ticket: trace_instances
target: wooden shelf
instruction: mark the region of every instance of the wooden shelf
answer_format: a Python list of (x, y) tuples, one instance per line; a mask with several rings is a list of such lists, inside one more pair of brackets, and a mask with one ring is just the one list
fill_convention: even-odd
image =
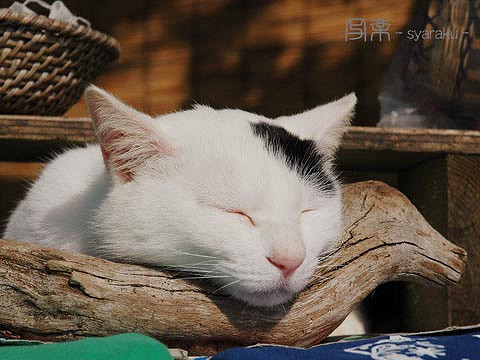
[(0, 115), (0, 140), (18, 140), (41, 141), (50, 141), (55, 140), (65, 142), (91, 142), (95, 141), (95, 135), (89, 118), (72, 118), (50, 117), (24, 116), (18, 116)]
[[(344, 138), (339, 154), (340, 163), (344, 168), (381, 169), (398, 169), (408, 167), (439, 155), (447, 153), (456, 154), (480, 154), (480, 131), (439, 130), (431, 129), (410, 129), (359, 127), (351, 127), (348, 133)], [(95, 142), (95, 136), (89, 118), (74, 118), (19, 116), (12, 116), (0, 115), (0, 161), (41, 161), (52, 153), (60, 150), (66, 146), (76, 145), (82, 143)]]
[[(480, 154), (480, 131), (469, 131), (434, 129), (410, 129), (363, 127), (351, 127), (343, 141), (342, 150), (389, 150), (401, 152), (443, 152), (467, 154)], [(96, 140), (89, 118), (38, 117), (30, 116), (12, 116), (0, 115), (0, 140), (7, 139), (41, 141), (48, 141), (55, 140), (67, 142), (92, 142)]]

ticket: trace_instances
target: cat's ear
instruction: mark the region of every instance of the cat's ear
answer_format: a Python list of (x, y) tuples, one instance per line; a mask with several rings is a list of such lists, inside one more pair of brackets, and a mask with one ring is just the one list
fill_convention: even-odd
[(353, 116), (357, 99), (354, 93), (350, 93), (340, 99), (315, 108), (296, 115), (288, 116), (284, 116), (276, 119), (285, 129), (298, 136), (304, 139), (311, 139), (315, 141), (319, 149), (328, 155), (332, 155), (339, 145), (342, 137)]
[(123, 103), (108, 93), (97, 87), (90, 85), (85, 92), (86, 103), (99, 141), (105, 163), (108, 169), (126, 183), (132, 180), (138, 167), (151, 158), (172, 155), (172, 149), (149, 124), (153, 119), (147, 115), (137, 111)]

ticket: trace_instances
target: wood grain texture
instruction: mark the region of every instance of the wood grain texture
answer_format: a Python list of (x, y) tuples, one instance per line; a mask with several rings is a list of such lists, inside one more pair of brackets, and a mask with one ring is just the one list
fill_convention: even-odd
[[(447, 237), (448, 222), (447, 218), (448, 206), (447, 192), (448, 180), (446, 168), (447, 164), (446, 155), (438, 157), (402, 171), (399, 176), (399, 188), (412, 202), (432, 226), (443, 235)], [(447, 288), (436, 288), (416, 283), (403, 284), (403, 310), (400, 317), (405, 331), (414, 332), (441, 329), (453, 325), (449, 320), (449, 297)]]
[(19, 180), (17, 179), (22, 179), (31, 181), (35, 179), (40, 173), (44, 166), (44, 163), (32, 162), (0, 162), (0, 183), (9, 181), (14, 182)]
[(91, 121), (89, 118), (81, 118), (73, 119), (58, 117), (44, 117), (26, 116), (0, 115), (0, 140), (14, 140), (53, 141), (74, 142), (92, 142), (96, 140)]
[(468, 265), (465, 270), (465, 274), (459, 286), (448, 290), (449, 294), (449, 324), (464, 325), (480, 322), (480, 316), (480, 188), (480, 156), (476, 155), (465, 156), (461, 155), (447, 155), (448, 200), (447, 217), (448, 221), (447, 236), (457, 245), (465, 248), (470, 254)]
[(404, 316), (407, 326), (406, 331), (422, 331), (426, 329), (437, 329), (454, 325), (459, 326), (480, 322), (480, 251), (480, 155), (448, 154), (425, 162), (405, 171), (400, 174), (399, 188), (407, 195), (431, 224), (437, 230), (456, 244), (466, 249), (469, 254), (469, 261), (463, 278), (459, 285), (451, 289), (435, 289), (418, 284), (409, 284), (405, 290), (405, 301), (406, 311)]
[[(390, 32), (394, 34), (406, 27), (417, 1), (375, 0), (340, 1), (336, 0), (278, 0), (274, 1), (188, 0), (138, 1), (117, 0), (114, 7), (109, 1), (69, 0), (65, 2), (74, 14), (88, 18), (94, 28), (114, 36), (122, 46), (121, 62), (111, 67), (98, 79), (97, 84), (118, 95), (134, 106), (147, 112), (158, 113), (173, 111), (197, 102), (247, 109), (273, 116), (303, 110), (355, 90), (361, 99), (359, 109), (359, 124), (374, 123), (378, 114), (377, 95), (394, 50), (401, 37), (393, 35), (390, 42), (345, 41), (345, 23), (348, 18), (361, 17), (368, 20), (380, 17), (391, 20)], [(86, 116), (87, 112), (81, 101), (69, 111), (69, 116)], [(12, 1), (0, 0), (0, 5), (9, 6)]]
[(59, 341), (87, 336), (99, 336), (128, 331), (137, 331), (156, 337), (171, 346), (180, 346), (196, 353), (211, 353), (227, 346), (253, 344), (259, 342), (303, 346), (316, 344), (330, 333), (364, 297), (378, 285), (389, 280), (407, 279), (423, 281), (439, 285), (448, 285), (458, 282), (463, 270), (466, 254), (462, 249), (449, 242), (430, 226), (404, 195), (383, 183), (370, 181), (344, 186), (344, 200), (345, 231), (336, 251), (324, 261), (313, 277), (308, 287), (289, 306), (264, 309), (248, 307), (210, 288), (175, 278), (168, 274), (135, 265), (114, 263), (89, 256), (58, 251), (12, 241), (0, 240), (0, 332), (5, 336)]

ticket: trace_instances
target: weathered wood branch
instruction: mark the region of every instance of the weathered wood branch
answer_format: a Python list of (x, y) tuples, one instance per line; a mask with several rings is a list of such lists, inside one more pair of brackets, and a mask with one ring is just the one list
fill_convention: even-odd
[(315, 344), (329, 334), (365, 296), (381, 283), (395, 279), (415, 279), (441, 285), (452, 284), (460, 280), (466, 257), (465, 251), (449, 242), (430, 226), (410, 202), (398, 191), (382, 183), (370, 181), (344, 186), (345, 232), (338, 251), (323, 263), (306, 290), (289, 306), (272, 309), (260, 309), (248, 307), (224, 295), (212, 293), (212, 289), (202, 287), (151, 269), (135, 265), (115, 263), (88, 256), (63, 252), (11, 241), (0, 240), (0, 334), (9, 337), (33, 338), (56, 341), (87, 336), (101, 336), (122, 332), (137, 331), (156, 337), (169, 345), (209, 352), (231, 345), (247, 345), (260, 342), (304, 346)]

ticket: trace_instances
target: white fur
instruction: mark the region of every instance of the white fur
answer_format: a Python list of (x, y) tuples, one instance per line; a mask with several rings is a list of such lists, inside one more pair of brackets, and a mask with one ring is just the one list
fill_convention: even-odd
[[(345, 125), (349, 121), (355, 103), (354, 95), (303, 114), (274, 120), (239, 110), (216, 110), (203, 106), (153, 119), (128, 107), (98, 88), (90, 87), (85, 94), (106, 160), (107, 170), (98, 145), (67, 151), (50, 163), (11, 216), (4, 238), (33, 242), (56, 248), (127, 261), (186, 270), (211, 279), (231, 295), (256, 306), (271, 306), (288, 301), (307, 284), (317, 264), (317, 256), (330, 250), (341, 234), (341, 197), (336, 183), (336, 193), (328, 196), (315, 189), (266, 150), (262, 139), (254, 136), (249, 123), (263, 121), (281, 125), (303, 138), (311, 138), (317, 141), (319, 149), (330, 154), (338, 144)], [(306, 258), (293, 275), (285, 279), (277, 268), (266, 260), (273, 254), (299, 254), (303, 251)], [(245, 217), (224, 210), (242, 210), (255, 220), (255, 227)], [(112, 142), (108, 134), (124, 134)], [(327, 110), (328, 118), (322, 118), (322, 108)], [(317, 210), (301, 214), (306, 208)], [(333, 118), (337, 111), (341, 116)]]
[(294, 116), (284, 116), (277, 119), (285, 129), (304, 138), (316, 140), (317, 145), (320, 150), (332, 156), (339, 144), (339, 140), (342, 136), (346, 126), (349, 125), (354, 113), (353, 111), (357, 100), (355, 94), (352, 93), (337, 100), (317, 107)]

